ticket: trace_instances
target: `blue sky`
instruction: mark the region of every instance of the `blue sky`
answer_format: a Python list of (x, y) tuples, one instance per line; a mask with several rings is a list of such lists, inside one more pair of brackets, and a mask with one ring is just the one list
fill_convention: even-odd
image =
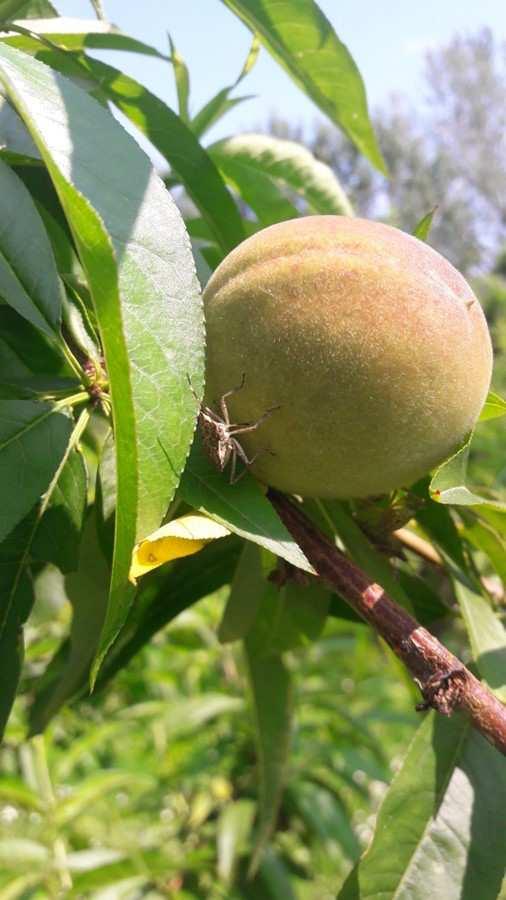
[[(416, 108), (423, 103), (423, 56), (426, 49), (446, 42), (456, 31), (471, 33), (484, 25), (490, 26), (496, 35), (506, 39), (506, 0), (426, 0), (421, 4), (405, 0), (320, 0), (319, 4), (352, 54), (362, 73), (371, 107), (378, 105), (393, 92), (405, 93)], [(189, 67), (192, 81), (192, 110), (196, 111), (211, 95), (235, 79), (247, 53), (251, 37), (248, 31), (219, 0), (144, 0), (140, 3), (129, 0), (103, 0), (108, 18), (128, 33), (166, 52), (168, 30)], [(241, 93), (255, 94), (257, 98), (238, 107), (210, 134), (214, 138), (260, 127), (272, 112), (281, 112), (283, 116), (310, 127), (320, 114), (293, 84), (288, 76), (269, 56), (266, 51), (262, 51), (256, 67), (241, 86)], [(163, 62), (129, 54), (111, 52), (101, 55), (136, 78), (174, 107), (175, 101), (172, 75)], [(91, 4), (86, 0), (55, 0), (61, 15), (88, 17), (93, 15)]]

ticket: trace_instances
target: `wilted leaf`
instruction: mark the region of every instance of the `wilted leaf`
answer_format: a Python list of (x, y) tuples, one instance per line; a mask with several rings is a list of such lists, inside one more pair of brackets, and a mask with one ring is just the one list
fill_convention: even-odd
[(158, 529), (136, 545), (133, 552), (129, 579), (135, 583), (137, 578), (167, 562), (199, 552), (204, 547), (211, 541), (230, 535), (229, 529), (205, 516), (194, 514), (188, 514), (182, 517), (175, 519)]

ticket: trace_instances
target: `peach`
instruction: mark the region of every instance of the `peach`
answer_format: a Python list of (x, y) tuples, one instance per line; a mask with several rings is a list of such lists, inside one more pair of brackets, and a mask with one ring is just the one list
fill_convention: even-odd
[(280, 407), (254, 431), (240, 437), (249, 457), (260, 453), (251, 470), (258, 479), (283, 491), (309, 497), (338, 498), (373, 496), (410, 484), (448, 457), (466, 436), (477, 419), (489, 387), (492, 363), (491, 341), (482, 308), (465, 280), (448, 261), (426, 244), (393, 227), (372, 221), (342, 216), (312, 216), (275, 224), (249, 237), (223, 260), (204, 291), (208, 344), (206, 402), (215, 408), (220, 396), (245, 379), (244, 387), (229, 399), (232, 421), (256, 421), (269, 407)]

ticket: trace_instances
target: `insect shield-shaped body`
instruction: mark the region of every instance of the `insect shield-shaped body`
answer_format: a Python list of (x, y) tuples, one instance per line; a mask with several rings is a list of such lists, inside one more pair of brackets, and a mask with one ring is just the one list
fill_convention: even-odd
[[(199, 413), (198, 422), (204, 448), (210, 460), (220, 471), (224, 470), (231, 459), (230, 484), (235, 484), (245, 473), (258, 457), (259, 453), (249, 459), (235, 435), (255, 430), (267, 418), (279, 407), (274, 407), (268, 410), (254, 423), (231, 423), (227, 405), (227, 398), (243, 388), (245, 380), (244, 373), (240, 385), (225, 393), (219, 402), (221, 416), (208, 406), (202, 406)], [(238, 457), (244, 464), (245, 468), (240, 474), (236, 476), (237, 461)], [(267, 449), (261, 452), (272, 452)]]
[(203, 406), (199, 413), (198, 422), (203, 446), (211, 462), (222, 472), (229, 461), (232, 451), (232, 444), (228, 425), (219, 418), (209, 407)]

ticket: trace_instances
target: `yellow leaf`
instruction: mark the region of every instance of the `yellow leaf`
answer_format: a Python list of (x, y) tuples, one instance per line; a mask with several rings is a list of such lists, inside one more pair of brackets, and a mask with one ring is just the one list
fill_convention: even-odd
[(141, 541), (134, 547), (129, 575), (129, 579), (135, 584), (137, 578), (166, 562), (196, 553), (213, 540), (227, 536), (230, 532), (226, 527), (202, 515), (192, 513), (181, 517), (166, 524)]

